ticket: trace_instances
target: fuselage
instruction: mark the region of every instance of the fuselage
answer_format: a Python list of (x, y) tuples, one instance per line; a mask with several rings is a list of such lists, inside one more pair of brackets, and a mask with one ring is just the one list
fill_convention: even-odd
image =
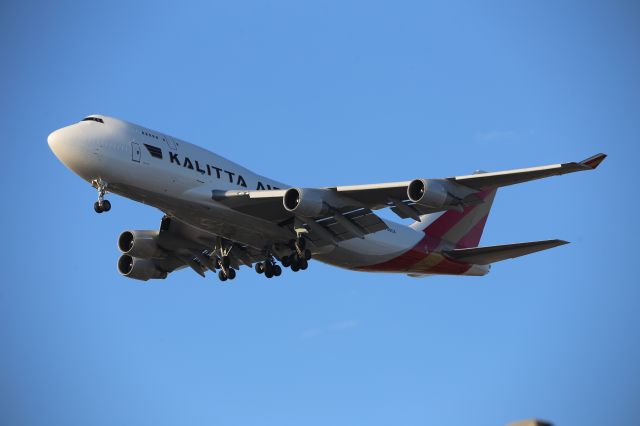
[[(252, 215), (239, 213), (216, 201), (212, 195), (217, 192), (284, 189), (290, 186), (253, 172), (240, 165), (198, 146), (156, 131), (121, 120), (101, 115), (95, 115), (53, 132), (48, 139), (49, 146), (62, 163), (90, 183), (98, 179), (108, 182), (108, 191), (157, 208), (166, 213), (204, 231), (257, 248), (282, 234), (277, 224)], [(414, 227), (384, 219), (388, 229), (319, 248), (314, 251), (314, 259), (347, 269), (384, 272), (397, 272), (421, 275), (444, 274), (483, 275), (489, 271), (488, 266), (454, 262), (442, 254), (442, 250), (451, 248), (446, 241), (435, 240)]]

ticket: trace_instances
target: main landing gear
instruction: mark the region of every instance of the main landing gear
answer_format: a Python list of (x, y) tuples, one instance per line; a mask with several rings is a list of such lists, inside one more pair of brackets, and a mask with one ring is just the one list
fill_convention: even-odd
[(228, 280), (233, 280), (236, 276), (236, 271), (230, 265), (230, 260), (229, 256), (225, 254), (220, 258), (217, 259), (216, 266), (221, 269), (218, 273), (218, 277), (220, 281), (224, 282)]
[(273, 257), (263, 262), (256, 263), (255, 268), (256, 272), (261, 275), (263, 272), (266, 278), (270, 278), (280, 276), (282, 272), (280, 265), (275, 264)]
[(286, 267), (290, 267), (293, 272), (296, 272), (300, 270), (306, 270), (308, 266), (308, 260), (310, 260), (312, 256), (310, 249), (306, 249), (306, 241), (300, 234), (297, 239), (293, 241), (294, 253), (289, 256), (285, 256), (282, 260), (282, 264)]
[[(309, 260), (311, 259), (312, 255), (311, 251), (305, 248), (305, 239), (300, 235), (296, 240), (292, 240), (289, 246), (292, 250), (292, 254), (283, 256), (280, 259), (282, 267), (288, 267), (294, 272), (307, 269)], [(258, 274), (263, 274), (268, 278), (276, 277), (281, 275), (282, 269), (276, 262), (270, 251), (266, 250), (267, 258), (264, 262), (260, 262), (255, 265), (255, 269)]]
[(271, 252), (270, 247), (265, 249), (266, 256), (266, 260), (255, 264), (255, 271), (259, 274), (264, 274), (266, 278), (271, 278), (275, 276), (280, 276), (282, 272), (282, 268), (277, 264), (275, 259)]
[(311, 253), (308, 249), (300, 253), (295, 253), (289, 256), (286, 256), (281, 259), (283, 267), (289, 267), (293, 272), (297, 272), (301, 270), (306, 270), (308, 266), (308, 262), (311, 258)]
[(218, 276), (219, 280), (223, 282), (227, 280), (233, 280), (236, 276), (236, 271), (232, 268), (230, 267), (226, 269), (222, 269), (218, 272)]
[(111, 203), (107, 200), (103, 198), (107, 190), (108, 183), (99, 178), (92, 181), (92, 185), (98, 190), (98, 200), (94, 204), (94, 209), (96, 213), (108, 212), (111, 208)]

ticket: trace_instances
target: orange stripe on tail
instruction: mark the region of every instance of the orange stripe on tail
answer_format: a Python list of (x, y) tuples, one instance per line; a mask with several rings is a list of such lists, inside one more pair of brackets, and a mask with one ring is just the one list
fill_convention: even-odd
[[(421, 218), (423, 223), (429, 223), (423, 228), (418, 225), (414, 228), (421, 230), (431, 237), (445, 241), (459, 248), (466, 248), (478, 246), (496, 193), (496, 189), (480, 192), (478, 195), (484, 202), (477, 205), (465, 207), (462, 211), (449, 210), (442, 213), (437, 213), (430, 215), (426, 215)], [(433, 218), (437, 215), (439, 215), (434, 221)]]

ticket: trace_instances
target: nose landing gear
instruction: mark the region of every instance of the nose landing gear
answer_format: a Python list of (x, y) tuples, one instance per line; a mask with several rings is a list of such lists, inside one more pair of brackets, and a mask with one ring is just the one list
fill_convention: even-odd
[(96, 213), (101, 213), (109, 211), (111, 209), (111, 205), (109, 201), (107, 200), (103, 200), (102, 202), (98, 201), (97, 200), (94, 204), (94, 209)]
[(98, 200), (94, 204), (94, 209), (96, 213), (101, 213), (109, 211), (111, 209), (111, 205), (109, 201), (103, 198), (107, 190), (108, 183), (99, 178), (92, 181), (92, 185), (98, 190)]

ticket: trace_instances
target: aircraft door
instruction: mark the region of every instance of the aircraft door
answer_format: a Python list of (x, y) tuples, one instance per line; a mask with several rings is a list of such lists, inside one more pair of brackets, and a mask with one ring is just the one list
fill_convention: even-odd
[(133, 162), (137, 162), (139, 163), (141, 159), (141, 152), (140, 147), (138, 143), (134, 141), (131, 142), (132, 150), (132, 160)]

